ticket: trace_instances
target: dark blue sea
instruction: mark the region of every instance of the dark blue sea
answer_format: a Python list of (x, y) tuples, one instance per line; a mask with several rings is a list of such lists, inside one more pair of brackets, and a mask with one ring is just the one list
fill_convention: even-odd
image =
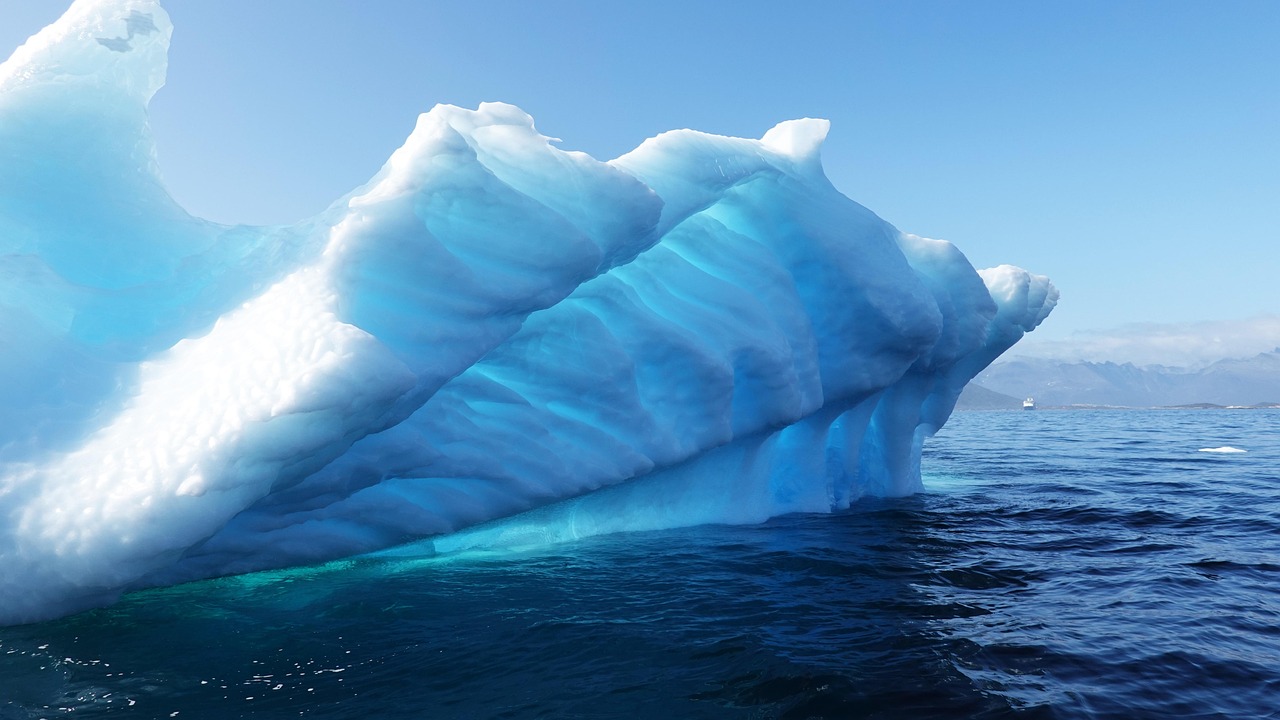
[[(757, 527), (709, 527), (607, 536), (522, 551), (429, 558), (367, 558), (320, 567), (229, 578), (133, 594), (109, 608), (47, 623), (0, 630), (0, 718), (664, 718), (1280, 718), (1280, 410), (958, 412), (925, 450), (926, 493), (902, 499), (864, 499), (840, 515), (788, 516)], [(1201, 452), (1226, 446), (1247, 452)]]

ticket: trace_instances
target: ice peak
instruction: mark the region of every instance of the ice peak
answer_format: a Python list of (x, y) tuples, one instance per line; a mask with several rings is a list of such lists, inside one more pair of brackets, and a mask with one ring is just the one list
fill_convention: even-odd
[(766, 147), (783, 154), (789, 155), (799, 162), (808, 161), (817, 161), (819, 151), (829, 132), (830, 121), (825, 119), (803, 118), (782, 122), (776, 125), (763, 135), (761, 141)]
[(167, 64), (167, 53), (172, 27), (167, 14), (156, 0), (77, 0), (62, 18), (34, 35), (0, 66), (0, 90), (10, 90), (52, 79), (116, 87), (146, 103), (164, 83)]

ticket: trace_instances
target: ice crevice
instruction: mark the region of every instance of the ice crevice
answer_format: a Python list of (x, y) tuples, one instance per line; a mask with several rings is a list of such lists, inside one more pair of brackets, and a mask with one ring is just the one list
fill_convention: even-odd
[(156, 0), (78, 0), (61, 20), (28, 40), (0, 70), (0, 625), (44, 619), (110, 602), (128, 589), (338, 558), (429, 538), (437, 551), (710, 522), (756, 522), (787, 512), (831, 512), (868, 495), (901, 495), (919, 490), (921, 444), (946, 421), (965, 382), (1047, 317), (1059, 297), (1048, 279), (1007, 265), (977, 272), (952, 244), (905, 234), (837, 191), (824, 176), (819, 153), (830, 124), (813, 118), (783, 122), (755, 140), (687, 130), (668, 131), (609, 163), (558, 148), (515, 106), (489, 102), (474, 110), (441, 105), (426, 113), (377, 175), (316, 217), (290, 227), (223, 226), (191, 217), (170, 198), (159, 181), (145, 107), (164, 79), (171, 24)]

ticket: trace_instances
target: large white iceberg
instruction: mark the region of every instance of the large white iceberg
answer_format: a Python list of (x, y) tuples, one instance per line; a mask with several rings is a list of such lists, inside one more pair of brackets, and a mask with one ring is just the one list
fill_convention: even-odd
[[(194, 219), (173, 202), (158, 178), (145, 108), (163, 80), (171, 24), (155, 0), (78, 0), (62, 19), (33, 37), (0, 67), (0, 623), (30, 622), (109, 602), (126, 589), (330, 559), (434, 536), (443, 550), (507, 533), (565, 537), (613, 530), (761, 520), (784, 512), (843, 509), (862, 494), (899, 495), (918, 490), (921, 442), (943, 424), (965, 382), (1045, 318), (1058, 298), (1049, 280), (1006, 265), (977, 273), (950, 243), (903, 234), (831, 187), (818, 161), (828, 123), (810, 118), (782, 123), (756, 141), (673, 130), (608, 163), (557, 148), (514, 106), (492, 103), (473, 111), (442, 105), (421, 116), (412, 135), (372, 180), (312, 220), (290, 227), (229, 227)], [(530, 517), (457, 535), (458, 530), (537, 508)]]

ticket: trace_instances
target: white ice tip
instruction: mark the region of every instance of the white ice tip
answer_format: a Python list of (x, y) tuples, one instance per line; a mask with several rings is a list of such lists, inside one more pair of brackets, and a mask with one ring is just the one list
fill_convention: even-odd
[(1198, 452), (1217, 453), (1229, 454), (1230, 453), (1243, 453), (1247, 452), (1246, 450), (1229, 446), (1221, 446), (1223, 447), (1209, 448), (1202, 448), (1198, 450)]
[(765, 133), (761, 140), (764, 145), (775, 151), (800, 160), (816, 157), (818, 151), (829, 132), (830, 122), (825, 119), (803, 118), (780, 123)]

